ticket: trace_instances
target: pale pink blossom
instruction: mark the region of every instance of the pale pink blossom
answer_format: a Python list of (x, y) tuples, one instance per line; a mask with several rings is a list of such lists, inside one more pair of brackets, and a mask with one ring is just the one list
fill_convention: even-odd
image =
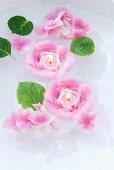
[(89, 113), (85, 113), (87, 114), (83, 113), (80, 118), (79, 123), (79, 125), (83, 128), (87, 130), (92, 130), (94, 128), (97, 114)]
[(21, 109), (16, 112), (13, 112), (10, 116), (5, 122), (4, 125), (6, 128), (18, 131), (23, 131), (28, 130), (34, 127), (45, 126), (43, 125), (49, 124), (51, 119), (50, 120), (49, 114), (45, 111), (39, 109), (38, 111), (33, 111), (32, 109), (28, 109), (24, 110), (25, 109)]
[(31, 128), (33, 125), (33, 124), (30, 118), (31, 118), (31, 116), (33, 113), (33, 111), (29, 110), (20, 109), (16, 112), (13, 112), (10, 116), (5, 122), (5, 127), (8, 127), (6, 128), (11, 129), (19, 131)]
[(65, 46), (59, 45), (53, 42), (49, 41), (43, 41), (38, 43), (37, 43), (29, 53), (28, 53), (26, 62), (27, 64), (27, 68), (34, 74), (39, 77), (42, 77), (47, 79), (51, 79), (57, 77), (63, 76), (66, 72), (70, 70), (72, 66), (75, 61), (74, 57), (70, 54), (68, 49)]
[(54, 114), (61, 119), (69, 119), (73, 118), (75, 119), (77, 115), (78, 115), (81, 113), (89, 112), (93, 109), (94, 103), (94, 97), (93, 97), (91, 89), (86, 85), (82, 83), (74, 78), (60, 78), (51, 82), (48, 87), (45, 94), (44, 100), (44, 104), (46, 108), (48, 111), (49, 112)]
[(89, 28), (89, 27), (82, 19), (73, 17), (67, 9), (63, 8), (58, 8), (48, 14), (46, 18), (46, 22), (45, 22), (44, 26), (39, 26), (36, 28), (35, 29), (36, 34), (46, 36), (52, 35), (56, 36), (55, 35), (61, 38), (68, 39), (74, 39), (78, 37), (83, 36), (88, 34), (90, 29)]
[(58, 8), (48, 14), (46, 18), (46, 22), (44, 26), (45, 27), (37, 26), (39, 27), (35, 29), (36, 33), (39, 35), (44, 35), (46, 36), (51, 35), (55, 33), (61, 29), (61, 26), (62, 28), (64, 24), (64, 20), (70, 25), (72, 22), (73, 18), (71, 14), (64, 8)]
[(12, 36), (11, 41), (13, 49), (14, 49), (19, 52), (22, 53), (26, 52), (29, 47), (30, 49), (30, 47), (33, 43), (33, 41), (29, 38), (24, 37), (15, 35), (16, 36)]

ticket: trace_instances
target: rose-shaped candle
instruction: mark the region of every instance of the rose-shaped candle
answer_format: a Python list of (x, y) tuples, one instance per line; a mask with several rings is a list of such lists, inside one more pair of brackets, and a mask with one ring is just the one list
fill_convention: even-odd
[(37, 43), (34, 47), (29, 53), (27, 57), (27, 67), (36, 75), (40, 77), (46, 78), (49, 79), (56, 77), (59, 77), (64, 75), (71, 67), (74, 62), (74, 59), (69, 52), (69, 51), (66, 47), (61, 45), (57, 45), (57, 44), (50, 41), (43, 41), (38, 43)]
[(88, 86), (73, 78), (61, 78), (56, 80), (55, 80), (50, 83), (49, 86), (46, 91), (45, 95), (44, 104), (47, 109), (49, 112), (54, 114), (58, 117), (62, 119), (67, 119), (76, 118), (77, 115), (81, 115), (85, 113), (89, 113), (92, 109), (94, 104), (94, 98), (92, 94), (91, 90)]

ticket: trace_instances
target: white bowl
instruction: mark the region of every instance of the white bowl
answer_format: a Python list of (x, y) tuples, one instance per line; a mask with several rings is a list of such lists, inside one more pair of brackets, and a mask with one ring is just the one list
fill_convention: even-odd
[[(46, 132), (34, 132), (22, 134), (16, 134), (0, 128), (0, 170), (52, 170), (87, 170), (113, 170), (114, 168), (114, 126), (114, 93), (113, 95), (114, 87), (114, 58), (113, 54), (114, 34), (114, 2), (110, 0), (94, 0), (96, 1), (88, 0), (27, 0), (16, 2), (14, 0), (6, 1), (0, 0), (0, 14), (1, 18), (0, 23), (0, 36), (10, 38), (11, 34), (7, 26), (7, 21), (11, 16), (18, 15), (22, 15), (27, 17), (35, 23), (41, 22), (46, 13), (56, 7), (61, 6), (68, 8), (75, 15), (83, 18), (91, 25), (92, 31), (91, 35), (96, 45), (96, 51), (94, 55), (86, 58), (77, 57), (77, 64), (68, 74), (69, 76), (73, 75), (76, 76), (83, 81), (91, 86), (97, 101), (97, 111), (100, 115), (96, 125), (95, 130), (91, 133), (87, 133), (84, 131), (74, 127), (71, 123), (62, 122), (61, 128), (61, 132), (57, 133), (57, 132), (52, 133)], [(24, 55), (20, 55), (14, 52), (17, 61), (13, 61), (11, 57), (7, 57), (1, 60), (0, 61), (0, 122), (1, 127), (5, 118), (10, 114), (12, 110), (16, 110), (20, 107), (17, 102), (16, 97), (16, 88), (19, 81), (33, 81), (42, 83), (46, 85), (49, 83), (32, 75), (26, 68), (25, 64), (26, 56)], [(59, 41), (57, 42), (64, 43), (69, 46), (69, 43)], [(33, 35), (33, 36), (37, 41), (41, 40)]]

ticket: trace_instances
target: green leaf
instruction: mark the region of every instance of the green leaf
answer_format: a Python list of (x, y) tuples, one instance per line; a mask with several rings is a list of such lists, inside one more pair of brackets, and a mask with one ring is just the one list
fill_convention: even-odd
[(34, 109), (32, 110), (36, 110), (33, 106), (33, 104), (39, 104), (37, 103), (43, 104), (45, 89), (42, 85), (32, 82), (20, 82), (17, 89), (17, 95), (18, 103), (21, 104), (24, 109), (28, 108), (30, 107)]
[(92, 39), (88, 37), (83, 36), (81, 37), (80, 37), (76, 39), (71, 42), (71, 47), (70, 48), (71, 52), (77, 55), (82, 56), (91, 55), (95, 50), (95, 45)]
[(11, 55), (11, 44), (7, 39), (0, 37), (0, 58), (7, 57), (5, 56)]
[(11, 18), (8, 20), (8, 25), (10, 29), (12, 32), (13, 33), (15, 33), (19, 35), (23, 36), (27, 35), (31, 33), (33, 29), (33, 23), (31, 21), (27, 21), (27, 19), (25, 17), (21, 16), (15, 16)]

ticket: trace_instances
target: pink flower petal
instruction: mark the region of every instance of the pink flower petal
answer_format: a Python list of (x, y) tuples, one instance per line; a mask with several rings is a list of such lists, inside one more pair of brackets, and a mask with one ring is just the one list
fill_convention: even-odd
[(24, 120), (20, 118), (20, 120), (19, 118), (16, 122), (16, 125), (19, 130), (20, 131), (21, 131), (25, 130), (30, 129), (34, 126), (31, 122), (30, 120), (24, 119)]
[[(65, 73), (69, 71), (72, 66), (75, 62), (75, 58), (71, 57), (67, 57), (65, 60), (63, 65), (60, 66), (62, 67), (58, 70), (58, 74), (60, 78), (61, 77), (65, 75)], [(57, 75), (57, 77), (58, 77), (58, 76)]]
[(88, 130), (92, 130), (94, 127), (95, 122), (97, 114), (89, 113), (88, 115), (87, 113), (85, 114), (83, 113), (79, 121), (79, 123), (84, 129)]
[(95, 99), (92, 94), (92, 92), (90, 88), (90, 87), (86, 86), (88, 85), (81, 85), (80, 87), (82, 94), (85, 94), (84, 101), (86, 102), (82, 102), (79, 107), (82, 112), (85, 112), (85, 110), (88, 112), (92, 110), (92, 109), (95, 104)]
[(69, 52), (68, 48), (66, 46), (60, 45), (57, 47), (57, 52), (60, 57), (61, 60), (64, 60), (67, 56)]
[(33, 41), (30, 39), (20, 36), (16, 36), (18, 35), (14, 36), (11, 38), (12, 47), (17, 51), (20, 52), (25, 52), (27, 49), (28, 48), (32, 45)]
[(78, 88), (80, 85), (80, 81), (77, 80), (71, 77), (69, 78), (62, 78), (58, 79), (58, 86), (64, 86), (62, 87), (72, 88), (70, 89), (74, 88)]
[(41, 126), (47, 124), (45, 123), (49, 123), (49, 119), (48, 115), (43, 112), (41, 114), (41, 112), (37, 114), (36, 117), (33, 118), (32, 122), (37, 126)]
[(45, 25), (45, 27), (44, 25), (45, 30), (51, 31), (49, 30), (56, 30), (57, 28), (62, 26), (62, 21), (58, 18), (55, 20), (48, 20)]
[(73, 20), (73, 38), (72, 36), (73, 39), (77, 38), (81, 36), (87, 35), (89, 33), (90, 29), (88, 25), (80, 18), (77, 18)]
[(52, 51), (56, 50), (57, 46), (57, 44), (53, 42), (47, 40), (45, 41), (38, 42), (35, 46), (35, 49), (38, 51), (44, 51), (42, 52), (47, 51)]
[(40, 36), (47, 36), (48, 35), (48, 31), (46, 30), (45, 29), (45, 28), (41, 26), (37, 26), (34, 31), (35, 31), (36, 34)]
[(90, 30), (89, 26), (80, 18), (77, 18), (75, 19), (73, 25), (74, 23), (74, 27), (75, 29), (84, 31), (88, 33)]
[(74, 115), (76, 113), (72, 112), (72, 113), (65, 110), (60, 109), (55, 107), (52, 103), (45, 101), (44, 106), (45, 104), (46, 109), (51, 113), (52, 113), (61, 119), (65, 120), (66, 119), (71, 119)]

